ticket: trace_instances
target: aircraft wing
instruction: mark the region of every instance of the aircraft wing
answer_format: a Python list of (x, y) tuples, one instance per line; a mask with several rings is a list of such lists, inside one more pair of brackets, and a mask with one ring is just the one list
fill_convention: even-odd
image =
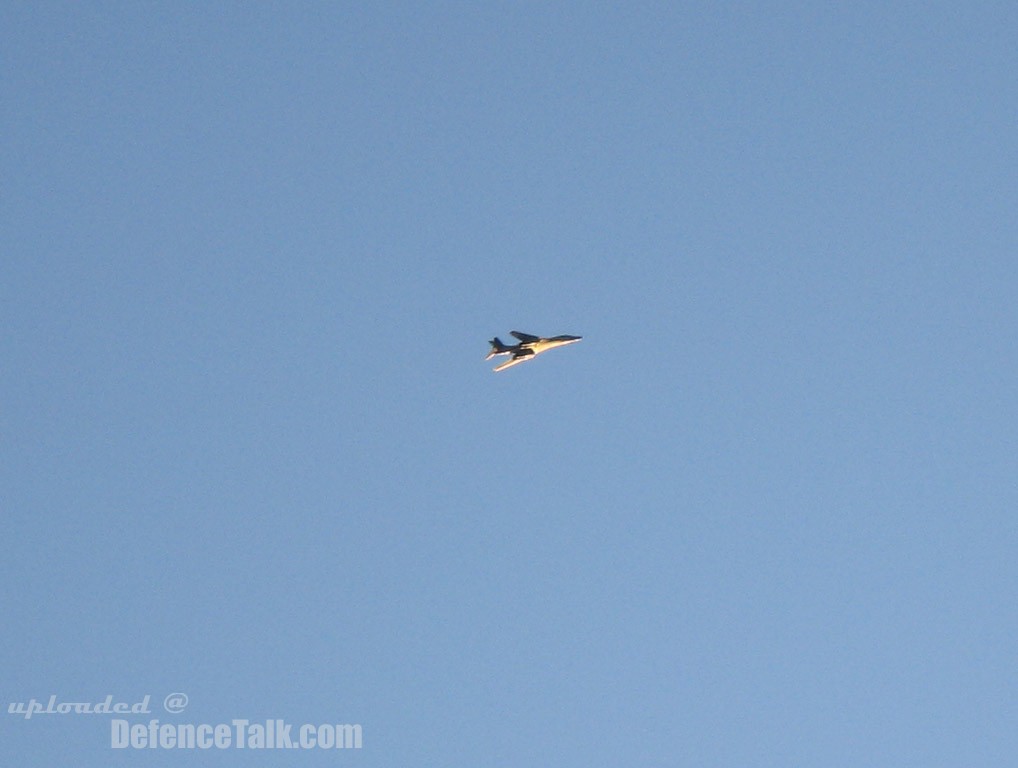
[(530, 343), (535, 342), (540, 340), (540, 337), (516, 331), (511, 331), (510, 334), (521, 342), (526, 343)]
[(526, 351), (525, 353), (519, 354), (515, 354), (507, 361), (494, 368), (493, 371), (498, 372), (520, 363), (533, 359), (534, 355), (533, 351)]

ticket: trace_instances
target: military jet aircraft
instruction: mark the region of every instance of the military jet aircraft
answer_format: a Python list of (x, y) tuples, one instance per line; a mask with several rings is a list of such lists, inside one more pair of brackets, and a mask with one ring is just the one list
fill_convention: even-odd
[(511, 335), (518, 340), (518, 344), (507, 346), (497, 337), (490, 341), (491, 349), (485, 359), (489, 360), (493, 357), (503, 355), (510, 355), (510, 359), (493, 369), (497, 372), (526, 361), (531, 360), (538, 354), (551, 349), (580, 341), (583, 338), (579, 336), (563, 335), (547, 338), (540, 337), (511, 330)]

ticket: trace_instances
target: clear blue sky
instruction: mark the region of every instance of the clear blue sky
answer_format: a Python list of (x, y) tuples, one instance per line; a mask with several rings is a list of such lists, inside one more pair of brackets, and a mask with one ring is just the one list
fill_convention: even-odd
[[(393, 766), (997, 766), (1018, 755), (1018, 405), (1018, 7), (1013, 3), (8, 3), (0, 7), (0, 309), (2, 357), (0, 566), (4, 631), (2, 751), (17, 765), (247, 765), (251, 754), (111, 751), (109, 716), (8, 716), (9, 702), (153, 698), (153, 717), (203, 724), (241, 718), (362, 724), (360, 753), (262, 753), (259, 764)], [(583, 334), (583, 342), (496, 376), (484, 360), (487, 338), (510, 331)], [(161, 698), (178, 690), (190, 696), (185, 714), (166, 715)]]

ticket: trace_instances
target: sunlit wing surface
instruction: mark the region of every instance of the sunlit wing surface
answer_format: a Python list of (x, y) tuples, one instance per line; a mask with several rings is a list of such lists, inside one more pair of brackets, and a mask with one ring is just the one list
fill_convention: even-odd
[(511, 331), (510, 334), (514, 337), (520, 341), (524, 343), (532, 343), (540, 340), (540, 337), (516, 331)]
[(498, 372), (520, 363), (533, 359), (534, 355), (532, 352), (528, 354), (515, 355), (505, 362), (494, 368), (493, 371)]

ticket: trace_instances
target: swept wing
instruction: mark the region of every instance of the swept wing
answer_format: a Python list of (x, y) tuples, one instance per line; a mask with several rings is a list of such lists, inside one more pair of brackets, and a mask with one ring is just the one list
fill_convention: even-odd
[(493, 371), (497, 372), (503, 370), (520, 363), (533, 359), (535, 355), (531, 350), (523, 350), (517, 353), (514, 353), (510, 359), (494, 368)]

